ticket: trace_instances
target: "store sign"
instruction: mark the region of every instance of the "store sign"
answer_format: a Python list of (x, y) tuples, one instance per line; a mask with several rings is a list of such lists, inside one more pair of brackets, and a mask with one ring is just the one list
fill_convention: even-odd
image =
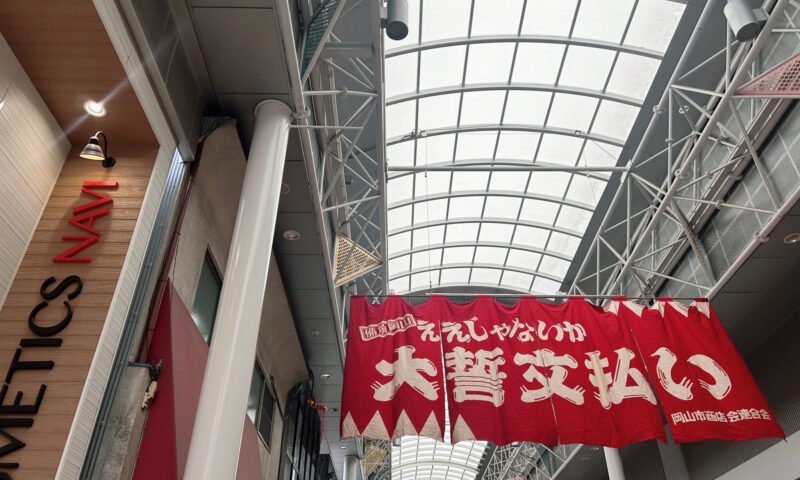
[(113, 199), (96, 191), (98, 189), (117, 189), (119, 185), (117, 181), (84, 181), (80, 191), (96, 198), (96, 199), (73, 209), (73, 217), (68, 220), (69, 224), (82, 230), (81, 235), (68, 235), (62, 236), (62, 240), (68, 242), (80, 242), (57, 255), (52, 260), (57, 263), (88, 263), (92, 260), (88, 257), (76, 257), (76, 255), (99, 240), (101, 233), (94, 228), (94, 221), (109, 214), (109, 208), (113, 203)]
[(341, 436), (392, 439), (405, 435), (423, 435), (442, 441), (444, 424), (444, 398), (447, 394), (453, 444), (463, 440), (486, 440), (502, 445), (520, 440), (551, 445), (573, 443), (618, 447), (647, 439), (666, 440), (657, 398), (661, 403), (676, 441), (681, 442), (709, 439), (741, 440), (785, 436), (707, 301), (699, 301), (688, 307), (662, 298), (655, 309), (645, 309), (619, 298), (604, 310), (576, 297), (560, 305), (546, 304), (528, 296), (509, 308), (485, 296), (462, 306), (436, 296), (417, 308), (392, 295), (380, 305), (369, 304), (363, 296), (352, 297), (342, 408)]

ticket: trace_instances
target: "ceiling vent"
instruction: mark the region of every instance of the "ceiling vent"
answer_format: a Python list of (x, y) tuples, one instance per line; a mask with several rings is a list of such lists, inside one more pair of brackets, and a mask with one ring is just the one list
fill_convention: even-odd
[(341, 285), (381, 265), (381, 261), (359, 246), (354, 244), (352, 240), (340, 234), (337, 236), (335, 245), (334, 266), (335, 286)]
[(739, 96), (761, 96), (800, 97), (800, 54), (798, 54), (748, 83), (735, 93)]

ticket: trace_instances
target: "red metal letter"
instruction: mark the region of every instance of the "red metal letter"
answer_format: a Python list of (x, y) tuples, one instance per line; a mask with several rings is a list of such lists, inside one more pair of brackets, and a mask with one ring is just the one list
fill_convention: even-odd
[(88, 263), (92, 260), (87, 257), (73, 257), (73, 256), (89, 246), (97, 242), (99, 237), (95, 236), (80, 236), (66, 235), (61, 237), (63, 241), (80, 241), (80, 243), (76, 245), (56, 256), (52, 259), (56, 263)]

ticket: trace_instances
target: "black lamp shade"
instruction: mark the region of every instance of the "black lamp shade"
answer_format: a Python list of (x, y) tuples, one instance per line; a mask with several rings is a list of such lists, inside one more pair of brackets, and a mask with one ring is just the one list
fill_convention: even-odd
[(81, 158), (92, 160), (96, 160), (100, 161), (105, 160), (106, 157), (101, 147), (100, 147), (98, 138), (94, 136), (90, 138), (88, 145), (87, 143), (80, 155)]

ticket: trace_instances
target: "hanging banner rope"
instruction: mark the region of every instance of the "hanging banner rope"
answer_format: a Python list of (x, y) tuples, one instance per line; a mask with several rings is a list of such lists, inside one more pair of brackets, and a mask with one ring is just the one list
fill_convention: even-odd
[(445, 415), (444, 397), (448, 400), (452, 442), (483, 439), (501, 445), (517, 441), (556, 444), (577, 443), (615, 447), (650, 439), (666, 440), (659, 400), (676, 443), (709, 439), (738, 440), (785, 436), (747, 369), (707, 301), (699, 300), (688, 307), (664, 298), (653, 308), (644, 308), (619, 297), (602, 309), (577, 296), (559, 305), (541, 302), (532, 297), (523, 297), (515, 305), (506, 306), (485, 295), (465, 304), (456, 304), (439, 295), (414, 308), (398, 296), (390, 296), (380, 304), (371, 304), (362, 296), (352, 296), (340, 426), (342, 439), (357, 436), (388, 440), (407, 435), (422, 435), (442, 441)]

